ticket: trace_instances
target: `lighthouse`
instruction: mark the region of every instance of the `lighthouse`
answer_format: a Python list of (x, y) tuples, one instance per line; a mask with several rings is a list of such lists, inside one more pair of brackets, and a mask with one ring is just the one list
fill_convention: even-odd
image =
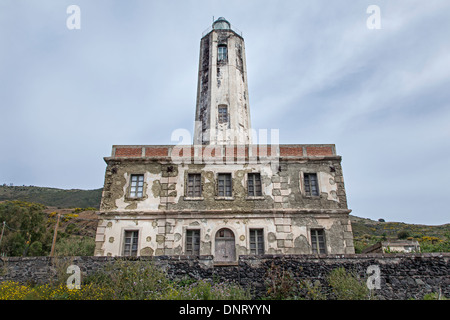
[(249, 100), (244, 40), (241, 33), (224, 18), (220, 16), (204, 33), (201, 39), (198, 75), (198, 81), (194, 137), (194, 145), (231, 145), (235, 144), (244, 145), (251, 144), (252, 137), (251, 130)]

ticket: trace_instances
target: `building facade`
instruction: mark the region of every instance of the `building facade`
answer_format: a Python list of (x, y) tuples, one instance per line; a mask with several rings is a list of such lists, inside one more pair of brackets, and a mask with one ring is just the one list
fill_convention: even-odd
[(139, 145), (113, 146), (111, 156), (104, 159), (107, 165), (96, 239), (95, 255), (107, 256), (198, 255), (213, 255), (215, 264), (234, 264), (240, 255), (273, 253), (290, 254), (341, 254), (354, 253), (353, 238), (341, 164), (341, 156), (337, 155), (334, 144), (308, 145), (252, 144), (244, 41), (241, 34), (223, 18), (219, 18), (201, 38), (194, 140), (192, 145)]

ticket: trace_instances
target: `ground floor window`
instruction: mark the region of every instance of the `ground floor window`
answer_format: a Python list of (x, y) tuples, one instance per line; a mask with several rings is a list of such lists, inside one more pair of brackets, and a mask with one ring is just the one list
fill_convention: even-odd
[(135, 230), (133, 231), (125, 231), (125, 235), (123, 253), (124, 256), (137, 256), (138, 248), (138, 240), (139, 232)]
[(312, 253), (315, 254), (324, 254), (326, 253), (325, 244), (325, 237), (324, 230), (322, 229), (312, 229), (311, 232), (311, 239)]
[(264, 246), (263, 229), (250, 229), (250, 253), (253, 254), (264, 254)]
[(186, 254), (189, 255), (200, 255), (200, 230), (187, 230), (186, 233)]

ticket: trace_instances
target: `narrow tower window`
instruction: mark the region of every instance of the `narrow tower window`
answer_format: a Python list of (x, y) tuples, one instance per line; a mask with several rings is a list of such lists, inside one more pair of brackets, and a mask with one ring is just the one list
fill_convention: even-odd
[(228, 109), (226, 105), (219, 105), (218, 110), (218, 120), (219, 124), (223, 124), (228, 123)]
[(227, 61), (227, 46), (225, 45), (219, 45), (218, 48), (218, 61)]

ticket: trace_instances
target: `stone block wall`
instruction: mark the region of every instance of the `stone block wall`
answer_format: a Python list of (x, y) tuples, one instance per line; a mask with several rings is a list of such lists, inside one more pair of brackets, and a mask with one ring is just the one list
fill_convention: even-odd
[[(427, 293), (440, 292), (446, 297), (450, 297), (449, 253), (425, 253), (423, 254), (381, 254), (347, 255), (252, 255), (240, 256), (237, 265), (227, 266), (214, 266), (213, 256), (164, 256), (135, 258), (130, 261), (150, 261), (167, 273), (168, 277), (173, 279), (188, 277), (198, 279), (226, 281), (233, 281), (251, 289), (255, 298), (264, 295), (268, 270), (274, 266), (290, 271), (295, 280), (308, 280), (312, 282), (318, 281), (325, 285), (327, 275), (336, 268), (343, 267), (347, 270), (355, 272), (363, 279), (368, 279), (368, 266), (378, 266), (380, 271), (380, 289), (375, 289), (375, 294), (379, 299), (400, 300), (413, 298), (420, 299)], [(10, 280), (21, 282), (45, 283), (56, 279), (63, 268), (71, 264), (79, 266), (84, 277), (100, 270), (107, 264), (123, 258), (105, 257), (67, 257), (56, 259), (45, 257), (12, 257), (0, 259), (0, 282)]]

